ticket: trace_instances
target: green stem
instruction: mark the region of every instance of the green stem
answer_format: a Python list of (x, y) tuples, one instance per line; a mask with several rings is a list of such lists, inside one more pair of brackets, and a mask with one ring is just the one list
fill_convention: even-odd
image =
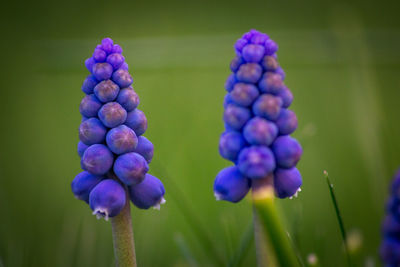
[(334, 190), (333, 185), (330, 181), (329, 176), (327, 171), (325, 169), (324, 174), (329, 188), (331, 199), (333, 203), (340, 230), (342, 238), (346, 256), (348, 262), (348, 266), (352, 266), (351, 261), (351, 260), (347, 244), (347, 236), (346, 232), (338, 204), (335, 194)]
[[(277, 264), (282, 267), (298, 267), (299, 263), (294, 252), (280, 218), (274, 202), (274, 191), (272, 183), (272, 177), (266, 177), (268, 178), (257, 180), (253, 180), (253, 201), (256, 218), (255, 227), (257, 227), (257, 221), (259, 221), (263, 233), (271, 252), (272, 252)], [(257, 240), (259, 234), (255, 228), (256, 240)], [(265, 263), (259, 263), (259, 266), (266, 266)], [(271, 255), (268, 256), (271, 260)]]
[(123, 209), (120, 214), (112, 218), (111, 219), (112, 231), (114, 247), (114, 252), (116, 260), (116, 266), (121, 267), (137, 267), (136, 262), (135, 249), (133, 235), (131, 216), (129, 199), (127, 193), (127, 200), (125, 205)]

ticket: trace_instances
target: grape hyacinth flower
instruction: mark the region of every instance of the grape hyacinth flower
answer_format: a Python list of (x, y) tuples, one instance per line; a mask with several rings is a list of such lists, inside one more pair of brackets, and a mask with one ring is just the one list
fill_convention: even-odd
[(297, 127), (297, 118), (294, 112), (288, 109), (292, 103), (293, 95), (283, 82), (285, 75), (277, 60), (278, 45), (266, 35), (255, 30), (251, 30), (243, 35), (235, 44), (236, 57), (231, 61), (230, 68), (232, 72), (225, 83), (226, 94), (224, 102), (224, 111), (223, 118), (225, 125), (225, 130), (221, 136), (219, 144), (219, 152), (222, 157), (233, 162), (235, 166), (224, 169), (215, 177), (214, 192), (217, 199), (235, 202), (240, 201), (246, 194), (254, 181), (261, 179), (269, 179), (274, 188), (275, 193), (279, 198), (283, 198), (296, 196), (302, 183), (302, 179), (296, 165), (302, 154), (302, 148), (297, 140), (289, 136)]
[(383, 222), (382, 227), (382, 233), (383, 239), (381, 244), (380, 251), (381, 258), (385, 266), (400, 266), (400, 170), (398, 170), (392, 182), (390, 190), (390, 196), (387, 202), (386, 207), (386, 216)]
[(116, 257), (118, 262), (121, 266), (136, 266), (131, 225), (129, 199), (137, 208), (146, 209), (152, 207), (159, 209), (161, 204), (165, 202), (164, 196), (165, 190), (161, 181), (148, 173), (150, 163), (153, 157), (154, 145), (143, 135), (147, 128), (147, 119), (143, 111), (136, 109), (139, 105), (139, 97), (132, 87), (133, 79), (128, 70), (128, 66), (122, 53), (122, 49), (109, 38), (105, 38), (95, 49), (92, 56), (85, 61), (85, 65), (91, 74), (82, 83), (82, 90), (85, 94), (80, 104), (79, 109), (82, 119), (79, 129), (78, 153), (81, 159), (81, 166), (84, 171), (77, 175), (71, 184), (72, 191), (77, 198), (88, 203), (94, 214), (99, 218), (111, 219)]

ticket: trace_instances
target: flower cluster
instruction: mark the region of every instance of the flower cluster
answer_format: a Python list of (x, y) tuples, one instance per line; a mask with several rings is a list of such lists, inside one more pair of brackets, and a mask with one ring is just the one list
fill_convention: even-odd
[(214, 185), (214, 190), (217, 200), (224, 200), (234, 202), (240, 201), (250, 189), (252, 180), (266, 178), (273, 179), (276, 195), (281, 198), (291, 197), (299, 192), (302, 182), (301, 175), (295, 166), (302, 155), (302, 149), (298, 141), (289, 136), (297, 127), (297, 118), (294, 112), (288, 109), (292, 102), (293, 95), (283, 82), (285, 75), (277, 60), (278, 45), (267, 35), (254, 30), (243, 35), (235, 44), (236, 56), (230, 64), (230, 68), (233, 73), (228, 77), (225, 86), (227, 93), (224, 100), (224, 112), (223, 119), (225, 123), (225, 132), (220, 136), (219, 149), (220, 155), (224, 158), (233, 162), (235, 166), (225, 168), (217, 175)]
[(76, 197), (88, 203), (97, 217), (113, 217), (119, 214), (126, 202), (126, 187), (131, 200), (138, 208), (147, 209), (152, 206), (157, 207), (165, 201), (163, 197), (165, 192), (163, 185), (159, 179), (147, 173), (153, 156), (153, 144), (143, 135), (147, 128), (147, 120), (144, 113), (137, 108), (139, 104), (139, 98), (132, 86), (133, 80), (128, 71), (128, 66), (123, 56), (121, 47), (109, 38), (105, 38), (95, 49), (92, 57), (88, 58), (85, 62), (86, 67), (91, 73), (83, 82), (82, 91), (86, 94), (80, 104), (79, 110), (82, 116), (82, 121), (79, 127), (79, 134), (78, 153), (81, 158), (81, 166), (84, 171), (77, 175), (71, 185), (72, 191)]
[(390, 192), (390, 196), (387, 202), (386, 207), (386, 212), (387, 214), (385, 218), (382, 226), (382, 230), (383, 240), (380, 249), (381, 258), (386, 266), (400, 266), (400, 169), (395, 176), (391, 186)]

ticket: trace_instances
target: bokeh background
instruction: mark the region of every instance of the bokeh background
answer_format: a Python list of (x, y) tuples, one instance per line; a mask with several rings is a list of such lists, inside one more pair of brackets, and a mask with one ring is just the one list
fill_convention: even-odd
[[(69, 184), (80, 169), (76, 148), (80, 118), (78, 107), (82, 97), (81, 84), (88, 73), (84, 66), (84, 61), (103, 37), (110, 37), (122, 46), (134, 80), (134, 87), (141, 99), (140, 107), (148, 117), (149, 125), (146, 135), (155, 145), (155, 156), (149, 171), (165, 182), (167, 203), (158, 211), (132, 209), (137, 257), (140, 266), (218, 266), (216, 258), (225, 265), (232, 259), (251, 225), (252, 211), (250, 197), (237, 204), (215, 201), (212, 190), (213, 180), (218, 171), (229, 164), (218, 155), (218, 138), (223, 129), (222, 117), (223, 85), (229, 73), (228, 65), (234, 55), (233, 43), (245, 32), (252, 28), (268, 33), (279, 45), (279, 61), (287, 75), (286, 82), (296, 97), (292, 106), (299, 119), (299, 126), (294, 135), (303, 145), (304, 155), (298, 166), (304, 178), (303, 190), (296, 200), (278, 200), (288, 230), (303, 260), (312, 252), (318, 256), (322, 266), (345, 266), (338, 225), (322, 172), (327, 169), (334, 185), (346, 228), (362, 234), (362, 247), (356, 258), (356, 266), (379, 266), (378, 248), (380, 240), (380, 224), (389, 181), (400, 164), (400, 21), (398, 17), (399, 4), (394, 1), (195, 1), (161, 1), (64, 1), (60, 2), (16, 1), (3, 4), (0, 13), (1, 32), (0, 99), (1, 142), (0, 159), (0, 266), (114, 266), (110, 223), (96, 220), (87, 205), (73, 198)], [(242, 266), (255, 266), (254, 246), (252, 240), (243, 253)]]

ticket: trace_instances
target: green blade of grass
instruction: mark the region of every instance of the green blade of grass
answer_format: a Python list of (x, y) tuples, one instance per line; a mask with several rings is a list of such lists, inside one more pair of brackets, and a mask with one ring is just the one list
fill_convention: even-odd
[(327, 183), (329, 189), (332, 202), (334, 207), (340, 230), (345, 251), (346, 256), (348, 264), (348, 266), (352, 266), (350, 257), (347, 245), (347, 236), (343, 221), (338, 204), (335, 194), (334, 190), (333, 185), (330, 181), (328, 173), (325, 169), (324, 171), (324, 175), (326, 179)]
[(251, 222), (242, 236), (241, 240), (231, 259), (229, 260), (228, 267), (235, 267), (240, 266), (248, 251), (252, 243), (253, 237), (253, 225)]

